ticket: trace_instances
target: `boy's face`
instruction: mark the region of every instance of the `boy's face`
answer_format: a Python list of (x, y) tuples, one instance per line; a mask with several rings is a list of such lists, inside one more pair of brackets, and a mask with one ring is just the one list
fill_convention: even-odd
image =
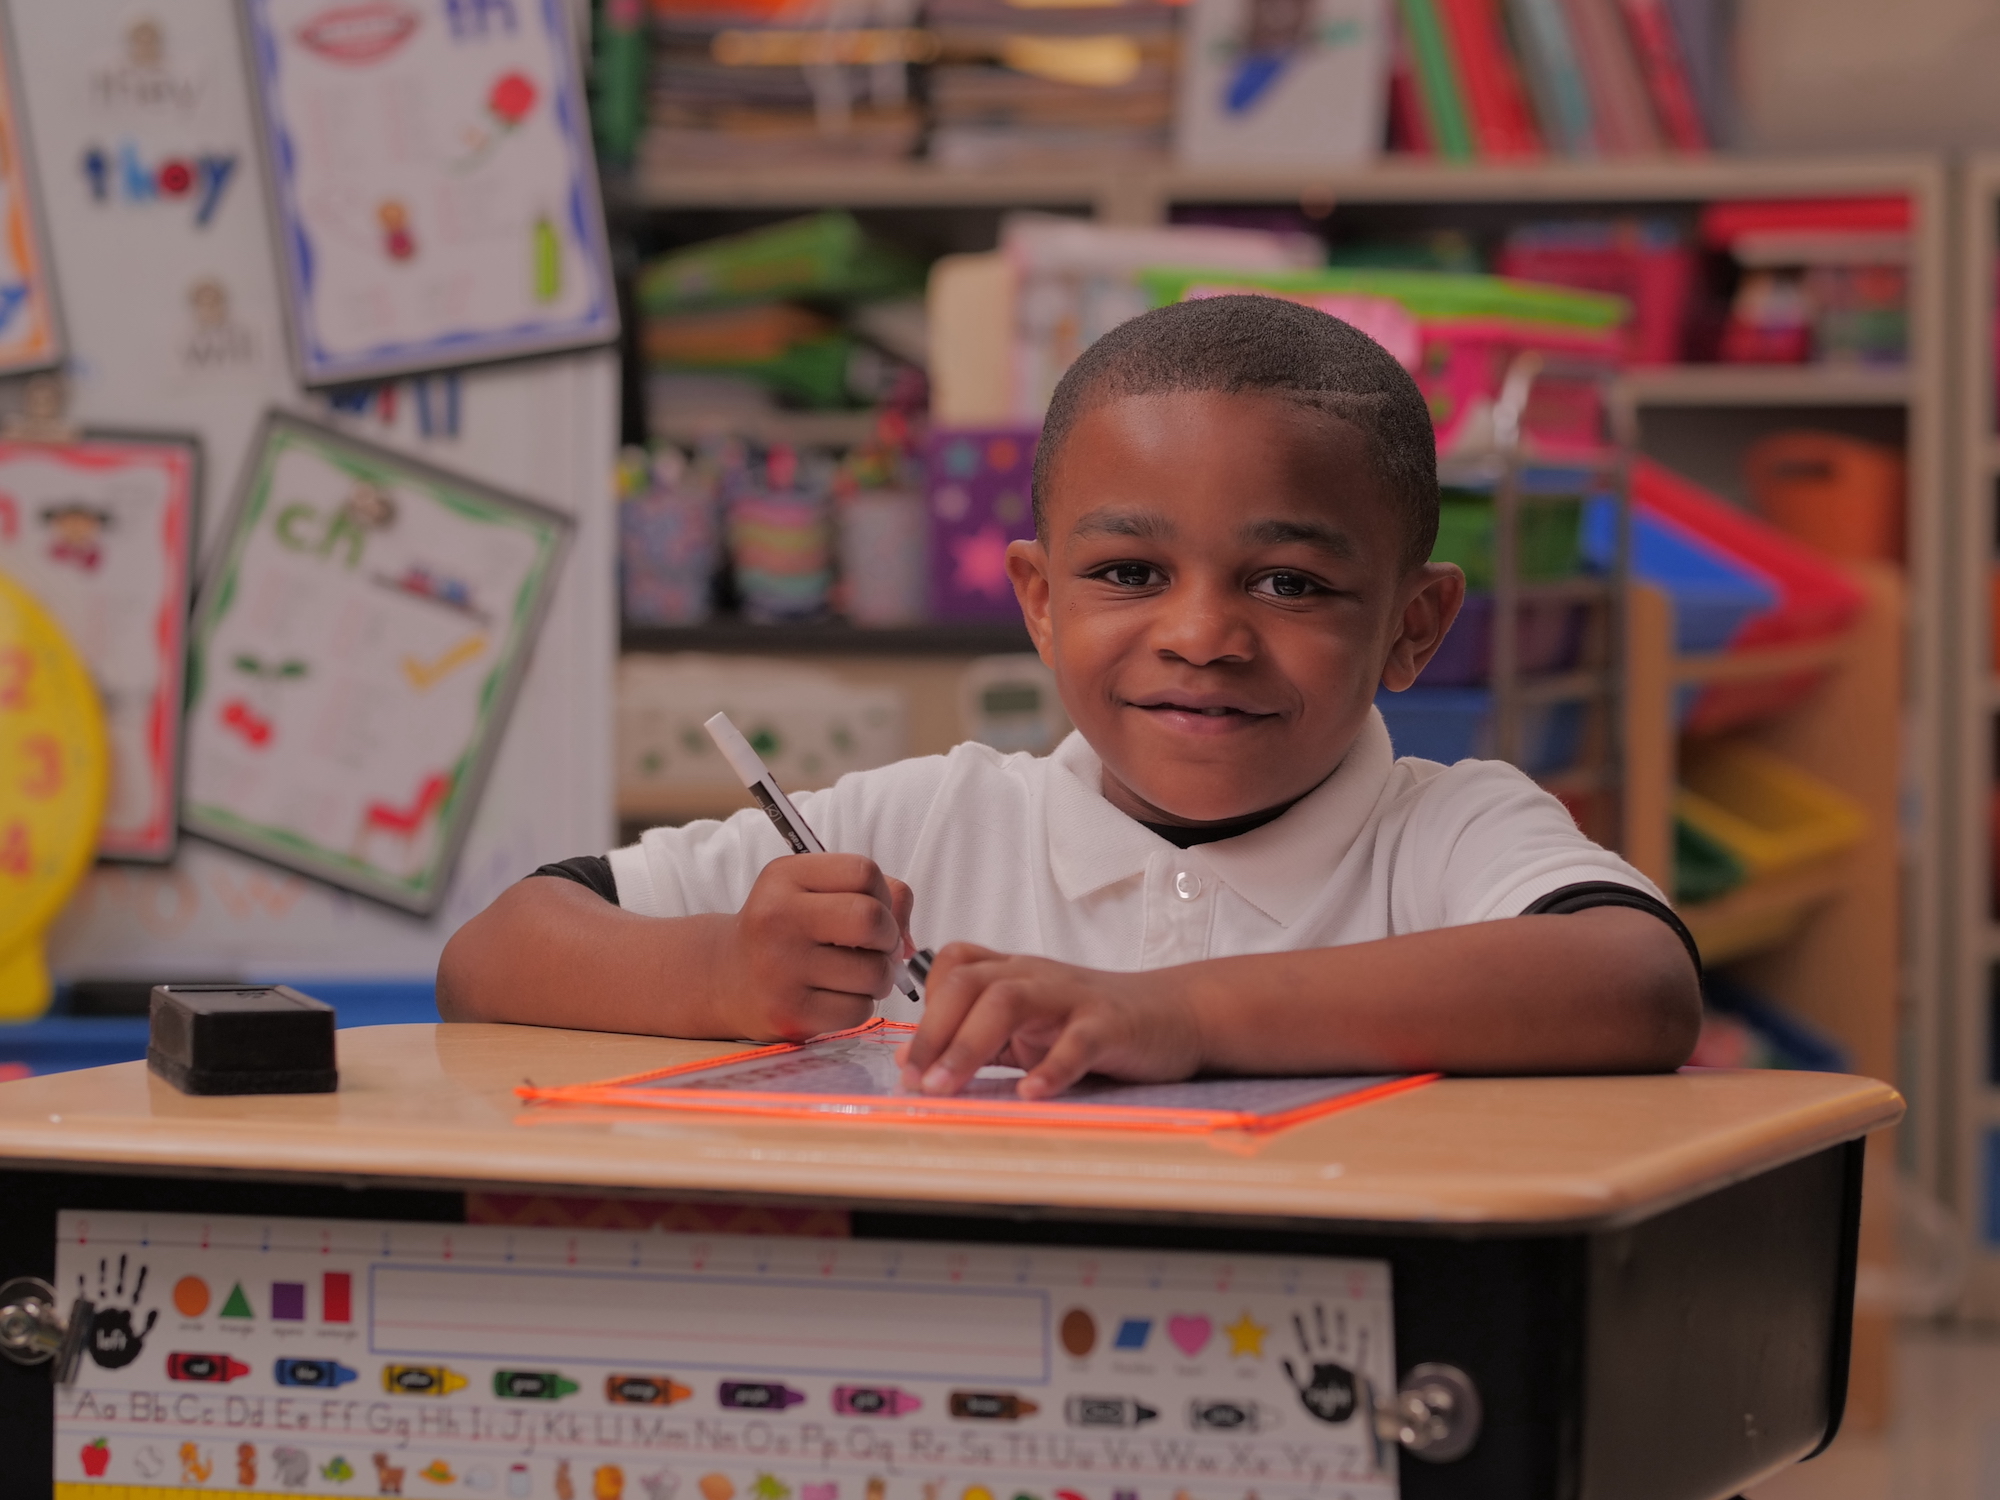
[(1009, 571), (1039, 652), (1056, 674), (1065, 709), (1105, 764), (1104, 795), (1123, 811), (1147, 821), (1193, 824), (1239, 817), (1298, 798), (1337, 768), (1363, 725), (1378, 684), (1406, 689), (1433, 654), (1463, 600), (1464, 576), (1452, 565), (1403, 566), (1404, 533), (1360, 429), (1271, 395), (1192, 392), (1119, 398), (1088, 411), (1072, 428), (1044, 495), (1046, 540), (1014, 542), (1009, 549)]

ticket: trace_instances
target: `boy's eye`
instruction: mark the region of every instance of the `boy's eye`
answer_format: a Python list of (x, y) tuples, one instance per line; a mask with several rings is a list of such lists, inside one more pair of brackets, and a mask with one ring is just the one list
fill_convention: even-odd
[(1162, 581), (1160, 571), (1150, 564), (1138, 562), (1121, 562), (1100, 570), (1097, 576), (1121, 587), (1132, 588), (1148, 587)]
[(1324, 591), (1323, 586), (1308, 575), (1294, 572), (1277, 572), (1258, 580), (1253, 586), (1253, 590), (1284, 598), (1300, 598)]

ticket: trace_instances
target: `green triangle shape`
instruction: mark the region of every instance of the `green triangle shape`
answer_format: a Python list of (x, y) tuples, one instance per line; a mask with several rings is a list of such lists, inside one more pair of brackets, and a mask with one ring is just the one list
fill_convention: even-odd
[(254, 1315), (240, 1282), (233, 1284), (232, 1290), (219, 1316), (223, 1318), (234, 1318), (251, 1319)]

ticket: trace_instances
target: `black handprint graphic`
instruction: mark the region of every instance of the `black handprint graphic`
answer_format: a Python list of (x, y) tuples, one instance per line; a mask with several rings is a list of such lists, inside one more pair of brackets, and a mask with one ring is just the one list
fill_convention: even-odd
[(1355, 1377), (1349, 1368), (1324, 1356), (1337, 1347), (1344, 1353), (1347, 1342), (1344, 1316), (1336, 1315), (1336, 1336), (1330, 1339), (1323, 1307), (1315, 1303), (1312, 1314), (1315, 1339), (1309, 1339), (1304, 1318), (1295, 1312), (1292, 1320), (1309, 1377), (1303, 1379), (1288, 1356), (1282, 1363), (1306, 1410), (1318, 1420), (1331, 1424), (1344, 1422), (1354, 1413), (1357, 1402)]
[[(89, 1353), (98, 1366), (114, 1369), (130, 1365), (141, 1353), (145, 1339), (158, 1320), (157, 1308), (149, 1312), (143, 1325), (135, 1329), (134, 1323), (147, 1279), (147, 1266), (140, 1266), (130, 1292), (129, 1305), (118, 1307), (108, 1305), (111, 1296), (126, 1297), (127, 1257), (121, 1255), (118, 1260), (115, 1285), (111, 1282), (108, 1261), (100, 1259), (95, 1312), (90, 1326)], [(79, 1295), (86, 1295), (83, 1276), (78, 1277)]]

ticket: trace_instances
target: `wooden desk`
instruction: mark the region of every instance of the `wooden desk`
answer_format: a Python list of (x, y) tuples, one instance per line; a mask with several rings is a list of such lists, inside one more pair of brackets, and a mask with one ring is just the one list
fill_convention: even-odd
[[(1394, 1371), (1447, 1363), (1469, 1375), (1485, 1406), (1478, 1442), (1450, 1464), (1399, 1457), (1402, 1496), (1673, 1498), (1725, 1496), (1820, 1446), (1840, 1420), (1859, 1208), (1861, 1136), (1901, 1116), (1896, 1093), (1873, 1080), (1810, 1074), (1692, 1072), (1668, 1077), (1444, 1081), (1263, 1139), (924, 1129), (520, 1108), (515, 1084), (581, 1082), (728, 1050), (707, 1044), (492, 1026), (394, 1026), (340, 1032), (341, 1092), (329, 1096), (185, 1098), (135, 1064), (0, 1085), (0, 1275), (55, 1275), (59, 1212), (190, 1214), (445, 1224), (560, 1214), (547, 1195), (616, 1197), (597, 1222), (723, 1225), (742, 1206), (814, 1211), (759, 1219), (905, 1245), (1139, 1247), (1175, 1274), (1221, 1255), (1351, 1259), (1385, 1266), (1393, 1287)], [(0, 1363), (0, 1453), (47, 1476), (55, 1402), (45, 1373)], [(1292, 1488), (1211, 1479), (1112, 1487), (1109, 1477), (1060, 1494), (1146, 1500), (1290, 1500)], [(210, 1321), (167, 1313), (168, 1343), (219, 1335)], [(950, 1477), (907, 1490), (908, 1500), (960, 1500), (961, 1477)], [(1275, 1442), (1319, 1428), (1266, 1402)], [(674, 1219), (659, 1200), (713, 1204), (709, 1219)], [(376, 1493), (366, 1474), (309, 1493)], [(1335, 1500), (1350, 1490), (1330, 1480), (1295, 1492)], [(904, 1500), (892, 1480), (869, 1500)], [(680, 1500), (695, 1500), (692, 1460)]]

